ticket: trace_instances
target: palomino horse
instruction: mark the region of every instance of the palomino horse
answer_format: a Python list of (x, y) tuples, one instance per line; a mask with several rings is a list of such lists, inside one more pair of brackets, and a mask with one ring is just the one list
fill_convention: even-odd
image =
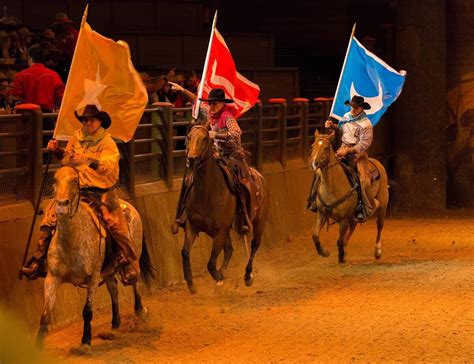
[[(37, 336), (37, 345), (42, 348), (49, 324), (58, 288), (63, 283), (86, 286), (87, 290), (86, 302), (82, 312), (84, 323), (82, 346), (85, 351), (89, 351), (91, 342), (91, 322), (93, 314), (93, 300), (101, 278), (101, 269), (107, 252), (104, 231), (93, 217), (91, 208), (80, 199), (79, 180), (77, 172), (74, 168), (65, 166), (57, 170), (55, 174), (55, 204), (57, 216), (57, 226), (48, 251), (48, 271), (44, 284), (45, 301), (41, 317), (40, 326)], [(154, 273), (143, 237), (142, 223), (139, 214), (131, 205), (124, 201), (120, 201), (121, 205), (125, 204), (129, 212), (130, 218), (129, 226), (132, 246), (140, 258), (141, 277), (147, 282), (154, 277)], [(119, 310), (117, 278), (111, 277), (106, 280), (107, 287), (112, 300), (112, 329), (119, 328), (121, 322)], [(142, 305), (139, 282), (133, 285), (135, 301), (135, 313), (139, 316), (146, 314), (146, 309)]]
[[(190, 261), (190, 251), (198, 233), (203, 232), (213, 238), (213, 243), (211, 255), (207, 265), (208, 271), (218, 284), (222, 283), (233, 249), (230, 237), (230, 232), (236, 211), (237, 197), (230, 191), (222, 171), (213, 156), (213, 142), (206, 127), (197, 124), (189, 132), (187, 142), (187, 161), (192, 170), (193, 184), (186, 199), (186, 208), (187, 222), (185, 228), (185, 240), (182, 252), (182, 256), (184, 275), (190, 293), (196, 293), (196, 288), (193, 283), (192, 272)], [(255, 170), (251, 170), (256, 179), (256, 183), (259, 185), (263, 200), (259, 206), (252, 224), (253, 236), (251, 244), (251, 250), (244, 278), (246, 285), (249, 286), (253, 283), (252, 266), (254, 257), (259, 247), (265, 224), (268, 216), (269, 202), (269, 195), (263, 176)], [(224, 248), (224, 258), (220, 270), (216, 270), (216, 260)]]
[[(330, 218), (339, 223), (339, 236), (337, 242), (340, 263), (345, 263), (345, 249), (351, 236), (356, 228), (355, 212), (358, 204), (358, 198), (356, 189), (352, 187), (340, 161), (336, 157), (331, 145), (334, 133), (328, 135), (320, 134), (316, 131), (311, 153), (311, 168), (320, 180), (316, 193), (316, 202), (317, 210), (316, 225), (313, 232), (312, 237), (319, 255), (328, 257), (329, 253), (321, 244), (319, 236), (321, 228)], [(374, 214), (377, 218), (377, 235), (375, 245), (375, 259), (381, 259), (381, 233), (383, 228), (389, 196), (388, 191), (388, 179), (384, 166), (378, 161), (372, 158), (368, 159), (378, 170), (380, 177), (373, 183), (372, 187), (375, 197), (381, 204)]]

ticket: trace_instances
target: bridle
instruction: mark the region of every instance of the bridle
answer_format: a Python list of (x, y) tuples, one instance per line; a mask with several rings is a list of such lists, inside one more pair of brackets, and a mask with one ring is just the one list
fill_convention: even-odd
[[(71, 209), (69, 209), (69, 213), (67, 215), (69, 219), (72, 219), (76, 214), (78, 210), (80, 201), (80, 189), (79, 174), (76, 168), (72, 167), (73, 166), (68, 166), (68, 167), (73, 169), (76, 175), (76, 189), (77, 193), (75, 194), (74, 199), (70, 202), (72, 207), (75, 203), (75, 208), (74, 208), (72, 213), (71, 214)], [(56, 201), (56, 197), (55, 195), (55, 199)]]
[[(212, 157), (213, 153), (213, 149), (212, 147), (213, 143), (212, 139), (208, 137), (207, 145), (206, 143), (205, 149), (201, 156), (194, 158), (194, 165), (197, 170), (202, 167), (208, 159)], [(209, 133), (206, 127), (202, 125), (196, 125), (191, 128), (186, 140), (187, 145), (190, 138), (191, 132), (199, 130), (203, 130), (207, 136), (209, 136)], [(190, 160), (188, 156), (189, 150), (187, 146), (186, 155), (186, 165), (188, 168), (191, 164)]]
[[(336, 157), (336, 161), (332, 164), (329, 164), (330, 154), (329, 149), (331, 148), (329, 139), (325, 137), (317, 137), (315, 142), (325, 142), (329, 144), (325, 148), (326, 150), (323, 160), (315, 166), (313, 161), (311, 162), (314, 169), (315, 170), (320, 167), (321, 171), (325, 169), (329, 169), (341, 163)], [(329, 204), (325, 202), (320, 194), (316, 193), (314, 197), (320, 201), (326, 211), (330, 214), (332, 213), (332, 210), (348, 199), (354, 192), (357, 192), (358, 186), (356, 183), (346, 194), (334, 202)], [(319, 186), (321, 182), (321, 176), (320, 174), (314, 179), (315, 186), (314, 190), (317, 191)]]
[(321, 143), (325, 142), (329, 144), (323, 148), (325, 148), (325, 152), (324, 157), (319, 163), (315, 164), (313, 160), (311, 163), (313, 168), (315, 171), (318, 167), (322, 170), (328, 168), (326, 169), (330, 169), (340, 163), (336, 159), (336, 162), (332, 164), (329, 165), (330, 155), (329, 149), (331, 148), (329, 143), (331, 142), (325, 137), (317, 137), (315, 141), (315, 143), (317, 142)]

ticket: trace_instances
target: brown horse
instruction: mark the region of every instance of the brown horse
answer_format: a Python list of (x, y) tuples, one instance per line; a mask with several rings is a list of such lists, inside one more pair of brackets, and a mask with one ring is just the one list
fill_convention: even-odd
[[(186, 210), (187, 222), (185, 228), (185, 239), (182, 251), (182, 256), (184, 275), (190, 293), (197, 293), (193, 281), (190, 260), (190, 250), (199, 232), (204, 232), (213, 239), (212, 251), (207, 266), (209, 273), (218, 284), (222, 283), (224, 275), (233, 252), (233, 248), (230, 236), (230, 231), (232, 227), (236, 211), (237, 197), (230, 191), (222, 171), (213, 156), (213, 142), (206, 127), (199, 125), (192, 128), (187, 138), (187, 162), (192, 170), (193, 184), (186, 199)], [(263, 176), (252, 168), (252, 173), (256, 178), (257, 183), (263, 196), (263, 200), (259, 206), (252, 224), (253, 236), (251, 244), (251, 250), (244, 278), (246, 285), (249, 286), (253, 283), (252, 266), (254, 257), (259, 247), (265, 224), (268, 216), (269, 204), (269, 194)], [(225, 258), (219, 271), (216, 267), (216, 260), (223, 249)]]
[[(351, 184), (340, 162), (336, 157), (331, 145), (334, 133), (328, 135), (320, 134), (316, 130), (315, 135), (315, 141), (312, 146), (311, 155), (311, 168), (315, 173), (320, 182), (312, 188), (317, 188), (315, 192), (317, 197), (315, 201), (317, 209), (316, 225), (313, 232), (312, 237), (319, 255), (328, 257), (329, 253), (321, 244), (319, 236), (321, 229), (330, 217), (339, 224), (339, 236), (337, 242), (340, 263), (345, 263), (345, 249), (351, 236), (356, 228), (355, 212), (358, 204), (357, 190)], [(370, 157), (369, 161), (378, 169), (379, 177), (372, 185), (375, 198), (380, 202), (380, 206), (374, 213), (377, 218), (377, 235), (375, 245), (375, 259), (381, 259), (381, 245), (380, 241), (388, 203), (388, 179), (384, 166), (378, 161)]]
[[(101, 268), (107, 253), (105, 239), (105, 233), (94, 217), (92, 209), (85, 203), (81, 201), (78, 174), (74, 168), (66, 166), (57, 170), (55, 174), (55, 195), (54, 199), (57, 216), (57, 227), (49, 248), (47, 259), (48, 265), (48, 271), (44, 284), (44, 292), (45, 300), (37, 338), (37, 345), (42, 347), (49, 325), (57, 291), (60, 285), (64, 283), (86, 286), (87, 290), (86, 302), (82, 312), (84, 323), (82, 342), (82, 349), (86, 352), (90, 351), (91, 337), (91, 322), (93, 314), (93, 300), (101, 278)], [(131, 205), (124, 201), (120, 201), (121, 206), (126, 206), (129, 216), (129, 224), (132, 246), (140, 257), (140, 266), (142, 278), (147, 282), (155, 276), (143, 238), (142, 223), (139, 214)], [(113, 277), (109, 277), (106, 282), (112, 303), (112, 329), (119, 328), (121, 322), (119, 310), (117, 279)], [(139, 282), (133, 285), (135, 300), (135, 312), (139, 317), (147, 313), (142, 304)]]

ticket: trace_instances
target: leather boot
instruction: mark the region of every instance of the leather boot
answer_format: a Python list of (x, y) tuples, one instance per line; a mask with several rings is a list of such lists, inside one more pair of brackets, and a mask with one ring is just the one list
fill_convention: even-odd
[(45, 277), (47, 273), (45, 268), (46, 264), (46, 258), (49, 245), (53, 234), (51, 228), (47, 226), (42, 226), (40, 229), (40, 234), (37, 245), (37, 249), (25, 266), (20, 267), (20, 274), (25, 275), (28, 279), (33, 280), (37, 279), (41, 277)]

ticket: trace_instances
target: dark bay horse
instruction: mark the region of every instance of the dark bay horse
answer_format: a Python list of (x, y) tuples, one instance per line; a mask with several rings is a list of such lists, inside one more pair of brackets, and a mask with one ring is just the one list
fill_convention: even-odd
[[(230, 238), (230, 234), (236, 211), (237, 197), (230, 191), (222, 171), (213, 156), (213, 142), (206, 127), (199, 125), (192, 128), (187, 137), (187, 161), (192, 171), (193, 184), (186, 200), (186, 210), (187, 222), (185, 228), (185, 239), (182, 251), (182, 256), (184, 275), (190, 293), (196, 293), (196, 288), (193, 282), (190, 260), (190, 250), (199, 232), (204, 232), (213, 239), (212, 251), (207, 266), (209, 273), (217, 283), (221, 283), (233, 252), (233, 246)], [(263, 176), (252, 168), (252, 172), (260, 189), (263, 199), (256, 212), (255, 217), (252, 222), (253, 237), (251, 243), (251, 251), (245, 273), (244, 279), (247, 286), (251, 285), (253, 281), (252, 268), (253, 260), (260, 244), (269, 209), (269, 193)], [(218, 271), (216, 267), (216, 260), (223, 249), (224, 251), (224, 259)]]
[[(84, 323), (82, 342), (82, 350), (89, 353), (92, 333), (91, 326), (94, 296), (101, 279), (101, 270), (106, 254), (105, 232), (97, 221), (91, 208), (80, 199), (78, 173), (74, 168), (65, 166), (57, 170), (55, 174), (55, 205), (57, 216), (57, 227), (49, 248), (47, 259), (48, 269), (44, 284), (44, 294), (45, 300), (40, 322), (40, 326), (37, 336), (37, 345), (42, 347), (49, 325), (57, 291), (60, 285), (64, 283), (85, 286), (87, 290), (87, 298), (82, 312)], [(147, 282), (155, 276), (143, 238), (142, 221), (136, 209), (127, 202), (120, 200), (120, 205), (128, 210), (130, 235), (133, 247), (140, 258), (140, 266), (142, 278)], [(121, 321), (119, 312), (117, 279), (113, 276), (108, 278), (106, 282), (112, 303), (112, 329), (119, 328)], [(142, 304), (139, 281), (133, 285), (135, 301), (135, 313), (139, 316), (146, 314), (146, 309)]]
[[(315, 192), (317, 197), (315, 202), (317, 207), (316, 218), (316, 224), (312, 236), (318, 254), (324, 257), (328, 257), (329, 253), (321, 244), (319, 236), (321, 228), (331, 218), (339, 224), (339, 236), (337, 241), (339, 262), (344, 264), (346, 246), (357, 225), (355, 214), (358, 202), (357, 190), (352, 187), (340, 161), (336, 157), (331, 145), (334, 133), (327, 135), (315, 131), (315, 141), (312, 146), (311, 155), (311, 167), (320, 181)], [(375, 259), (381, 259), (381, 234), (384, 224), (389, 197), (388, 188), (388, 179), (385, 169), (381, 163), (375, 159), (369, 158), (370, 164), (377, 168), (380, 176), (372, 185), (375, 198), (381, 203), (374, 214), (377, 219), (377, 235), (375, 245)]]

